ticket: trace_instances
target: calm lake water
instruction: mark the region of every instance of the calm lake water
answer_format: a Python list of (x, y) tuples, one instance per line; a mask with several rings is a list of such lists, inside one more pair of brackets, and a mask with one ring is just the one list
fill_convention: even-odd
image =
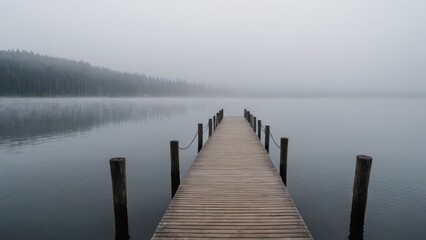
[[(173, 139), (179, 140), (181, 145), (186, 145), (195, 134), (198, 122), (206, 123), (219, 109), (224, 108), (225, 116), (234, 115), (242, 116), (244, 107), (248, 109), (266, 124), (271, 125), (271, 131), (275, 138), (289, 137), (288, 189), (315, 239), (346, 239), (348, 235), (356, 154), (365, 154), (373, 157), (373, 162), (364, 230), (366, 239), (425, 239), (426, 229), (426, 99), (420, 99), (94, 99), (29, 99), (1, 98), (0, 103), (0, 239), (114, 239), (114, 221), (109, 163), (110, 157), (121, 156), (126, 157), (127, 165), (129, 232), (131, 239), (150, 239), (170, 200), (170, 174), (169, 141)], [(185, 151), (181, 151), (181, 173), (183, 177), (196, 155), (197, 150), (195, 144)], [(279, 161), (278, 149), (272, 143), (270, 154), (276, 167)]]

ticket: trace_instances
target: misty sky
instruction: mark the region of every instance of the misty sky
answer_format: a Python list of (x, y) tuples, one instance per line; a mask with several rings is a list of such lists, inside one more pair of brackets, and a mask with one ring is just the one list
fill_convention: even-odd
[(175, 0), (171, 1), (155, 0), (118, 0), (0, 0), (0, 49), (21, 49), (54, 56), (86, 61), (113, 69), (212, 84), (219, 86), (239, 86), (269, 90), (304, 91), (380, 91), (389, 92), (426, 91), (426, 0), (287, 0), (275, 1), (261, 0), (257, 1), (245, 0)]

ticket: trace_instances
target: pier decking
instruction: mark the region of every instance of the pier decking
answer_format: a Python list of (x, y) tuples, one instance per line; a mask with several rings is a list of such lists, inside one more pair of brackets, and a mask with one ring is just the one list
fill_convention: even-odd
[(183, 180), (156, 230), (153, 239), (272, 239), (312, 239), (311, 235), (270, 159), (268, 154), (250, 125), (243, 117), (225, 117), (199, 153)]

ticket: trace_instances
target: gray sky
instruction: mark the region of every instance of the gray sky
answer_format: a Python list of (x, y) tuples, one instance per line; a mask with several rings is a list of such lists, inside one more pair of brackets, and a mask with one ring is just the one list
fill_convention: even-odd
[(0, 49), (21, 49), (49, 55), (85, 61), (118, 70), (148, 74), (222, 86), (241, 86), (266, 90), (327, 91), (349, 90), (362, 91), (426, 91), (426, 0), (285, 0), (275, 1), (261, 0), (257, 1), (247, 0), (172, 0), (121, 0), (0, 0)]

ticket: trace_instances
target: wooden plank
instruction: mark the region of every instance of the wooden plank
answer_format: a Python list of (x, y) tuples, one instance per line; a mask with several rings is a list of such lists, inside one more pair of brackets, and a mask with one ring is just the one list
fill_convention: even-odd
[(267, 152), (260, 142), (250, 125), (243, 117), (225, 117), (199, 153), (181, 184), (156, 230), (153, 239), (299, 239), (312, 239), (311, 235), (271, 161)]

